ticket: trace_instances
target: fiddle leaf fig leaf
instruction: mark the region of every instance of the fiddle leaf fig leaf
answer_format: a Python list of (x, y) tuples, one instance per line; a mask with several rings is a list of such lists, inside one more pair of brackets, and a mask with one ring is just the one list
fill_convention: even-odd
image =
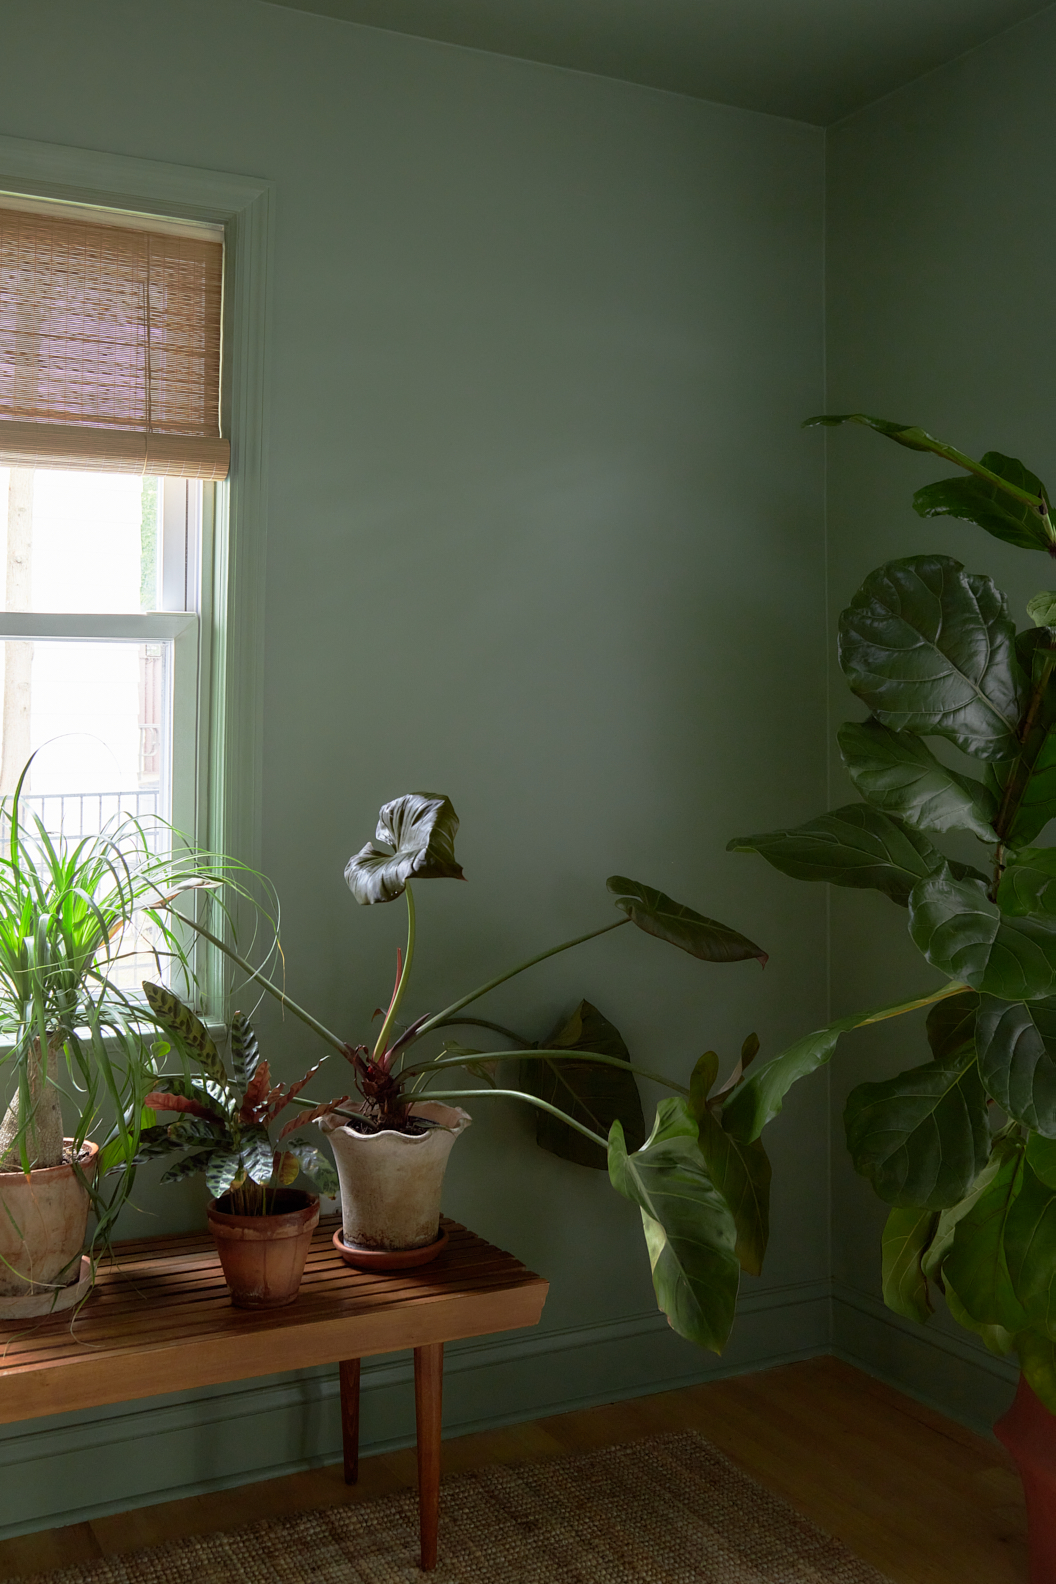
[[(584, 999), (569, 1018), (543, 1044), (542, 1049), (576, 1051), (614, 1057), (629, 1064), (627, 1070), (605, 1064), (558, 1059), (525, 1060), (520, 1063), (522, 1089), (554, 1105), (578, 1122), (607, 1137), (615, 1120), (622, 1124), (626, 1147), (633, 1151), (640, 1149), (647, 1134), (639, 1091), (630, 1066), (630, 1054), (618, 1030), (597, 1008)], [(543, 1110), (537, 1110), (536, 1142), (555, 1156), (597, 1169), (607, 1169), (607, 1152), (562, 1121)]]
[(161, 986), (144, 981), (142, 987), (147, 1000), (158, 1021), (190, 1050), (208, 1076), (218, 1083), (226, 1084), (226, 1076), (216, 1045), (204, 1024), (175, 994)]
[(1038, 1325), (1049, 1335), (1056, 1336), (1056, 1189), (1042, 1181), (1031, 1168), (1028, 1155), (1022, 1169), (1021, 1187), (1009, 1210), (1004, 1236), (1004, 1250), (1015, 1295), (1025, 1311), (1030, 1325)]
[(1044, 590), (1036, 594), (1027, 602), (1026, 611), (1037, 627), (1056, 626), (1056, 591)]
[(975, 992), (965, 991), (937, 1002), (933, 1005), (926, 1020), (926, 1033), (935, 1061), (940, 1063), (956, 1059), (966, 1049), (974, 1052), (976, 1023), (980, 998)]
[(697, 1124), (683, 1099), (668, 1099), (659, 1104), (653, 1131), (642, 1149), (629, 1155), (619, 1121), (614, 1122), (609, 1136), (609, 1172), (613, 1188), (640, 1208), (657, 1300), (673, 1329), (686, 1339), (720, 1354), (732, 1329), (739, 1283), (739, 1266), (735, 1250), (737, 1231), (731, 1210), (709, 1175), (697, 1142)]
[(732, 962), (756, 958), (764, 967), (769, 957), (760, 947), (727, 925), (701, 915), (685, 905), (675, 901), (662, 892), (621, 876), (611, 876), (606, 882), (608, 890), (616, 897), (616, 905), (642, 930), (684, 950), (695, 957), (711, 962)]
[(933, 1210), (952, 1207), (962, 1199), (988, 1160), (990, 1145), (987, 1105), (976, 1062), (974, 1045), (968, 1045), (947, 1062), (933, 1062), (882, 1082), (863, 1084), (851, 1091), (844, 1116), (848, 1147), (857, 1171), (868, 1178), (879, 1198), (897, 1207)]
[(812, 819), (799, 827), (732, 839), (726, 851), (756, 852), (779, 870), (795, 878), (879, 890), (904, 907), (914, 886), (944, 862), (943, 856), (920, 832), (912, 830), (882, 811), (864, 803), (850, 805)]
[(970, 1207), (956, 1222), (951, 1246), (942, 1264), (943, 1278), (953, 1288), (966, 1313), (979, 1325), (999, 1326), (1015, 1334), (1028, 1324), (1027, 1316), (1013, 1286), (1005, 1250), (1005, 1238), (1010, 1214), (1023, 1184), (1023, 1141), (1008, 1139), (995, 1142), (996, 1169)]
[(859, 793), (873, 806), (918, 831), (965, 831), (989, 843), (997, 840), (991, 825), (998, 809), (994, 793), (978, 781), (960, 775), (941, 764), (921, 738), (907, 732), (895, 732), (873, 718), (861, 723), (845, 723), (837, 733), (843, 762)]
[(1006, 916), (987, 896), (985, 882), (969, 878), (957, 879), (946, 866), (916, 885), (910, 899), (910, 934), (931, 965), (981, 992), (1007, 1001), (1032, 1000), (1056, 994), (1056, 919)]
[(987, 760), (1012, 759), (1017, 753), (1016, 729), (1023, 709), (1024, 679), (1015, 655), (1015, 634), (1004, 597), (988, 577), (965, 574), (962, 564), (946, 556), (917, 556), (887, 563), (867, 578), (840, 619), (839, 659), (850, 687), (881, 723), (895, 730), (948, 737), (970, 755)]
[(996, 1103), (1009, 1115), (1049, 1139), (1056, 1139), (1056, 997), (1010, 1002), (987, 994), (980, 999), (976, 1036), (980, 1073), (984, 1086)]
[(1012, 917), (1024, 917), (1035, 915), (1056, 918), (1056, 847), (1023, 847), (1009, 856), (998, 890), (997, 901), (1002, 913)]
[(934, 1212), (913, 1207), (892, 1208), (887, 1218), (882, 1239), (882, 1285), (884, 1302), (889, 1309), (905, 1318), (925, 1324), (933, 1312), (927, 1278), (922, 1267), (922, 1257), (931, 1242), (938, 1220)]
[(960, 992), (963, 985), (946, 986), (925, 996), (840, 1018), (800, 1039), (777, 1056), (745, 1076), (724, 1104), (721, 1119), (723, 1128), (742, 1142), (750, 1142), (759, 1136), (764, 1126), (781, 1112), (784, 1097), (793, 1084), (815, 1071), (829, 1060), (842, 1033), (912, 1011)]
[(771, 1166), (760, 1138), (744, 1145), (724, 1130), (712, 1112), (706, 1107), (698, 1113), (691, 1100), (691, 1108), (698, 1121), (698, 1142), (712, 1181), (725, 1200), (733, 1216), (736, 1229), (735, 1251), (742, 1270), (753, 1275), (760, 1275), (769, 1233), (769, 1204), (771, 1180)]
[[(368, 843), (348, 861), (344, 877), (355, 899), (363, 905), (390, 901), (402, 895), (408, 882), (414, 879), (445, 878), (465, 879), (454, 853), (454, 840), (460, 822), (447, 796), (423, 792), (409, 794), (385, 804), (380, 811), (375, 841)], [(378, 846), (379, 841), (394, 848), (391, 852)]]
[[(1041, 481), (1020, 462), (999, 452), (986, 452), (979, 464), (991, 474), (990, 478), (972, 475), (940, 480), (917, 491), (912, 499), (914, 508), (921, 517), (945, 516), (973, 522), (998, 539), (1022, 548), (1047, 551), (1052, 543), (1045, 488)], [(1006, 489), (1009, 482), (1023, 494), (1014, 496)]]

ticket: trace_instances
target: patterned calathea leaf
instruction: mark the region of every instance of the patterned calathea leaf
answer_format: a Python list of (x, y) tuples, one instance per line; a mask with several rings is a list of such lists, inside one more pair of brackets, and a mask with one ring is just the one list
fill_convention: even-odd
[(400, 896), (411, 879), (465, 878), (454, 854), (454, 840), (460, 823), (449, 798), (443, 795), (422, 792), (409, 794), (384, 805), (380, 811), (375, 841), (368, 843), (350, 859), (345, 870), (345, 879), (355, 899), (362, 904), (392, 901)]
[(850, 687), (879, 721), (892, 729), (947, 737), (973, 757), (997, 761), (1015, 758), (1018, 748), (1016, 734), (1024, 703), (1026, 683), (1015, 653), (1015, 631), (1003, 596), (990, 578), (966, 573), (961, 563), (944, 556), (917, 556), (887, 563), (869, 575), (840, 619), (839, 658)]
[(217, 1047), (204, 1024), (177, 996), (163, 987), (144, 980), (142, 987), (147, 1000), (159, 1023), (177, 1038), (196, 1058), (205, 1073), (217, 1083), (227, 1082)]

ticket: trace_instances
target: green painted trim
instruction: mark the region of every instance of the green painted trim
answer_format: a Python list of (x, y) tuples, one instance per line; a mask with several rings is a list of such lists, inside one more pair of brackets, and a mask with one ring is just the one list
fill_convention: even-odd
[[(269, 282), (273, 249), (274, 184), (266, 180), (15, 138), (0, 137), (0, 191), (222, 224), (225, 229), (222, 426), (233, 442), (230, 480), (216, 488), (211, 564), (203, 567), (203, 615), (209, 598), (212, 640), (200, 657), (204, 675), (199, 722), (197, 840), (259, 868), (261, 845), (264, 617), (268, 424), (266, 378), (270, 316)], [(228, 971), (218, 953), (211, 953), (203, 974), (207, 1010), (222, 1015)]]

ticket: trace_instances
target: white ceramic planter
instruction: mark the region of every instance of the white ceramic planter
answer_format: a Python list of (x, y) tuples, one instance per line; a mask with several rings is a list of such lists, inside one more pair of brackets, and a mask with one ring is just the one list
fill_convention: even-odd
[(411, 1113), (441, 1124), (416, 1137), (387, 1130), (372, 1134), (359, 1133), (329, 1116), (319, 1122), (333, 1149), (340, 1184), (344, 1242), (349, 1246), (384, 1252), (420, 1248), (435, 1242), (439, 1236), (440, 1202), (444, 1171), (455, 1140), (472, 1121), (466, 1111), (434, 1101), (423, 1101), (411, 1107)]
[[(0, 1172), (0, 1315), (13, 1300), (18, 1314), (47, 1313), (52, 1309), (66, 1307), (67, 1289), (76, 1284), (80, 1275), (79, 1259), (85, 1239), (90, 1198), (70, 1164), (31, 1171), (27, 1176), (20, 1172)], [(89, 1141), (84, 1147), (87, 1154), (79, 1163), (82, 1174), (90, 1177), (95, 1169), (98, 1147)]]

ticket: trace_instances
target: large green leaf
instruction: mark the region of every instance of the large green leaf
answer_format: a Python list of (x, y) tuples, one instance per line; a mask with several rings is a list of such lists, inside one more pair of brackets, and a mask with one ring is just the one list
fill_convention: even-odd
[[(600, 1063), (533, 1059), (520, 1062), (521, 1088), (557, 1107), (598, 1134), (608, 1137), (613, 1120), (621, 1120), (627, 1149), (636, 1152), (645, 1141), (646, 1131), (640, 1096), (633, 1073)], [(630, 1063), (630, 1054), (618, 1030), (597, 1008), (584, 999), (569, 1018), (543, 1044), (542, 1049), (564, 1049), (608, 1056)], [(541, 1147), (562, 1158), (604, 1171), (608, 1165), (606, 1151), (548, 1112), (536, 1110), (536, 1138)]]
[(1006, 916), (987, 896), (985, 882), (969, 878), (959, 879), (946, 866), (916, 885), (910, 899), (910, 934), (930, 964), (981, 992), (1011, 1001), (1041, 998), (1056, 993), (1056, 919)]
[(862, 723), (844, 723), (837, 734), (843, 762), (859, 793), (877, 808), (919, 831), (964, 831), (991, 843), (996, 839), (991, 823), (997, 812), (997, 799), (987, 787), (942, 765), (922, 739), (908, 732), (896, 732), (872, 718)]
[(625, 877), (611, 875), (605, 884), (616, 899), (616, 905), (642, 930), (674, 945), (703, 960), (718, 962), (730, 962), (755, 959), (765, 966), (769, 955), (754, 943), (727, 925), (701, 915), (685, 905), (675, 901), (662, 892)]
[(1015, 635), (1004, 597), (988, 577), (965, 574), (962, 564), (946, 556), (917, 556), (887, 563), (869, 575), (840, 619), (839, 660), (851, 688), (881, 722), (894, 730), (946, 736), (968, 753), (986, 760), (1006, 760), (1017, 755), (1016, 730), (1023, 706), (1024, 680), (1014, 651)]
[(976, 1033), (979, 1067), (985, 1089), (1007, 1114), (1050, 1139), (1056, 1139), (1056, 996), (1024, 1002), (1011, 1002), (992, 996), (981, 997)]
[(332, 1162), (317, 1148), (305, 1140), (287, 1140), (283, 1146), (285, 1152), (296, 1157), (304, 1174), (320, 1194), (337, 1197), (340, 1187), (337, 1173)]
[(1056, 539), (1047, 515), (1047, 498), (1044, 494), (1039, 480), (1014, 459), (1002, 457), (1000, 453), (988, 453), (979, 461), (935, 438), (921, 428), (860, 413), (836, 415), (822, 415), (806, 420), (804, 426), (838, 426), (848, 422), (862, 424), (912, 450), (931, 453), (953, 463), (990, 486), (1010, 503), (1017, 503), (1030, 509), (1047, 531), (1047, 541), (1031, 547), (1048, 549), (1048, 541)]
[(1027, 1328), (1014, 1338), (1022, 1372), (1031, 1388), (1051, 1413), (1056, 1414), (1056, 1342), (1038, 1330)]
[(942, 1264), (943, 1278), (951, 1284), (965, 1310), (977, 1324), (1001, 1327), (1015, 1334), (1029, 1322), (1013, 1287), (1005, 1250), (1005, 1236), (1010, 1214), (1023, 1183), (1023, 1143), (1013, 1139), (995, 1142), (996, 1169), (967, 1211), (956, 1222), (951, 1247)]
[(851, 1092), (845, 1110), (846, 1141), (857, 1171), (870, 1179), (878, 1197), (894, 1206), (934, 1210), (958, 1204), (988, 1160), (990, 1141), (987, 1105), (976, 1062), (974, 1046), (969, 1045), (945, 1062), (932, 1062), (885, 1081), (860, 1085)]
[(1048, 1334), (1056, 1338), (1056, 1189), (1043, 1181), (1032, 1169), (1029, 1145), (1023, 1167), (1021, 1187), (1010, 1208), (1004, 1235), (1004, 1248), (1013, 1289), (1032, 1326), (1039, 1326)]
[(739, 1279), (735, 1222), (725, 1199), (712, 1182), (697, 1143), (698, 1126), (683, 1099), (668, 1099), (659, 1104), (653, 1131), (642, 1150), (628, 1155), (620, 1123), (614, 1121), (609, 1139), (609, 1173), (614, 1188), (640, 1208), (658, 1303), (676, 1332), (688, 1340), (720, 1353), (728, 1338), (735, 1314)]
[(892, 1208), (888, 1216), (882, 1239), (882, 1280), (884, 1301), (887, 1307), (906, 1318), (922, 1323), (926, 1322), (933, 1312), (927, 1280), (922, 1267), (922, 1256), (931, 1241), (938, 1218), (933, 1211), (910, 1208)]
[(931, 1008), (926, 1019), (926, 1034), (935, 1060), (940, 1063), (954, 1059), (966, 1048), (974, 1049), (976, 1022), (980, 1000), (977, 993), (967, 990), (936, 1002)]
[[(345, 870), (345, 879), (355, 899), (362, 904), (392, 901), (402, 894), (411, 879), (446, 878), (465, 879), (454, 853), (454, 840), (460, 823), (449, 798), (443, 795), (422, 792), (409, 794), (385, 804), (380, 811), (375, 840), (367, 844), (349, 860)], [(386, 843), (393, 851), (377, 846), (378, 842)]]
[(737, 838), (728, 842), (727, 851), (756, 852), (781, 871), (797, 879), (821, 881), (848, 886), (878, 889), (904, 907), (915, 884), (943, 863), (943, 856), (924, 836), (869, 804), (852, 804), (812, 819), (799, 827)]
[(1028, 629), (1016, 635), (1016, 654), (1021, 671), (1030, 678), (1030, 698), (1018, 730), (1014, 757), (987, 765), (986, 782), (999, 804), (994, 826), (1001, 840), (1019, 847), (1032, 841), (1056, 814), (1056, 632), (1047, 627)]
[(190, 1050), (208, 1076), (218, 1083), (226, 1084), (226, 1075), (216, 1045), (203, 1022), (174, 994), (164, 987), (144, 981), (142, 987), (147, 1000), (158, 1021)]
[(1008, 482), (1036, 501), (1047, 503), (1047, 494), (1040, 480), (1018, 460), (996, 452), (986, 452), (979, 461), (995, 477), (987, 479), (973, 474), (938, 481), (917, 491), (913, 498), (913, 507), (922, 517), (947, 516), (972, 522), (999, 539), (1022, 548), (1047, 551), (1053, 543), (1048, 512), (1007, 491)]
[(928, 995), (843, 1017), (801, 1038), (783, 1052), (743, 1078), (724, 1105), (721, 1118), (723, 1128), (735, 1138), (746, 1143), (758, 1138), (766, 1124), (781, 1111), (784, 1097), (793, 1084), (817, 1070), (829, 1060), (841, 1034), (918, 1009), (959, 993), (965, 987), (956, 984), (944, 986)]
[(997, 895), (998, 905), (1003, 913), (1012, 917), (1024, 917), (1035, 915), (1056, 919), (1056, 847), (1023, 847), (1008, 856)]
[(711, 1110), (705, 1107), (698, 1110), (691, 1102), (691, 1108), (698, 1121), (698, 1142), (712, 1180), (731, 1210), (736, 1228), (736, 1254), (742, 1269), (753, 1275), (760, 1275), (769, 1235), (769, 1205), (771, 1181), (771, 1166), (760, 1138), (744, 1145), (725, 1131)]

